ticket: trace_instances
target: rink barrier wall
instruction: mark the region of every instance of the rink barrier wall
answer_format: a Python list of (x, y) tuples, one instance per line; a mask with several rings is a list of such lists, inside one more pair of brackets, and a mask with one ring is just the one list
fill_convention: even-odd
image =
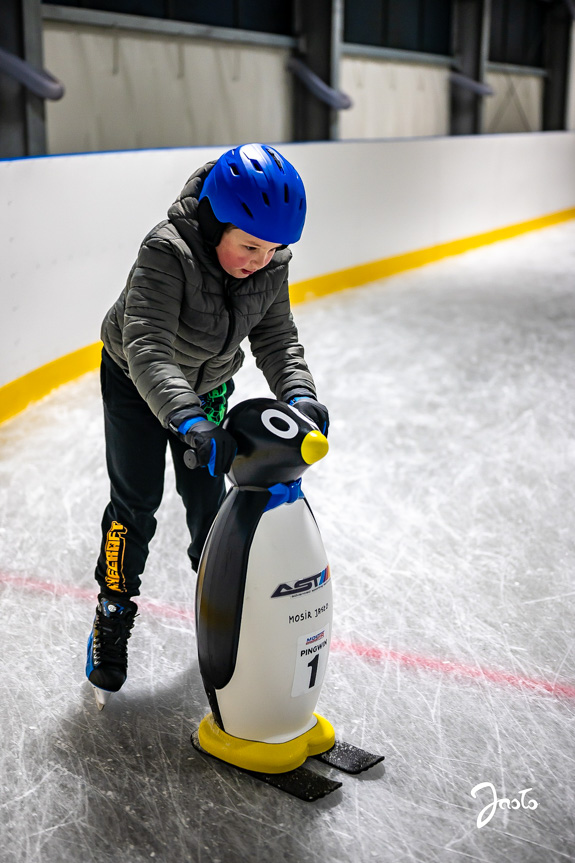
[[(299, 302), (378, 279), (572, 216), (575, 205), (575, 133), (553, 132), (541, 134), (460, 136), (405, 139), (280, 144), (281, 152), (298, 167), (308, 194), (308, 220), (290, 266), (293, 302)], [(194, 169), (227, 150), (227, 146), (94, 153), (0, 161), (0, 249), (4, 294), (0, 326), (0, 421), (9, 418), (56, 387), (97, 365), (99, 325), (121, 290), (143, 237), (160, 221)]]
[[(336, 292), (357, 287), (412, 269), (416, 268), (487, 245), (567, 221), (575, 218), (575, 207), (497, 229), (473, 236), (339, 270), (295, 283), (290, 286), (291, 303), (296, 304), (320, 298)], [(24, 410), (27, 406), (40, 399), (56, 388), (98, 368), (101, 356), (102, 342), (96, 342), (44, 365), (0, 388), (0, 424)]]
[(102, 343), (98, 342), (87, 346), (57, 359), (40, 367), (0, 388), (0, 424), (21, 412), (32, 403), (39, 400), (58, 387), (94, 370), (99, 366), (102, 347)]
[(557, 224), (575, 218), (575, 207), (535, 219), (497, 229), (473, 236), (402, 254), (393, 256), (309, 279), (291, 286), (290, 293), (292, 304), (315, 299), (339, 291), (361, 286), (393, 275), (431, 263), (528, 232)]

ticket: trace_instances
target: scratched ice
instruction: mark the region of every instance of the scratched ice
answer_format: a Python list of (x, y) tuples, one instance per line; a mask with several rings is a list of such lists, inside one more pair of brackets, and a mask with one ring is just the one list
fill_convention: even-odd
[[(343, 789), (318, 804), (304, 804), (198, 755), (188, 738), (207, 710), (196, 663), (192, 617), (194, 582), (187, 568), (185, 524), (170, 470), (130, 653), (130, 677), (121, 694), (100, 714), (83, 679), (84, 647), (94, 607), (93, 565), (107, 492), (97, 374), (62, 388), (0, 428), (0, 719), (0, 857), (4, 863), (138, 863), (152, 859), (195, 863), (334, 860), (338, 863), (480, 861), (492, 863), (553, 863), (575, 859), (574, 772), (575, 742), (574, 573), (575, 365), (575, 222), (570, 222), (294, 309), (309, 361), (332, 416), (330, 455), (306, 474), (304, 488), (317, 517), (332, 565), (336, 605), (333, 650), (319, 708), (344, 740), (386, 754), (385, 765), (360, 778), (343, 777)], [(238, 377), (238, 398), (269, 394), (252, 362)], [(496, 794), (513, 808), (490, 805)]]

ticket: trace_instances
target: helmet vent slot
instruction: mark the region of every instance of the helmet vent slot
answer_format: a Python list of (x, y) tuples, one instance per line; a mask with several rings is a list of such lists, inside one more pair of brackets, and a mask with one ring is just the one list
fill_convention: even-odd
[[(305, 223), (306, 207), (306, 196), (302, 180), (292, 164), (271, 146), (254, 143), (231, 149), (214, 162), (212, 168), (208, 167), (199, 197), (200, 204), (205, 197), (207, 202), (202, 208), (202, 213), (208, 213), (207, 206), (211, 207), (215, 220), (221, 224), (230, 224), (264, 242), (284, 247), (299, 240)], [(208, 229), (210, 225), (202, 223), (202, 227)]]
[(278, 168), (284, 173), (285, 173), (283, 165), (281, 161), (275, 151), (270, 148), (264, 147), (265, 152), (274, 160)]

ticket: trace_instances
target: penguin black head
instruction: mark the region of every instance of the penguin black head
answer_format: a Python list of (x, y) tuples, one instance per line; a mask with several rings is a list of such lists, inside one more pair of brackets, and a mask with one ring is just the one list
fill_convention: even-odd
[(269, 487), (277, 483), (288, 483), (297, 480), (311, 464), (321, 459), (328, 451), (328, 441), (314, 423), (296, 409), (282, 402), (264, 398), (247, 400), (233, 407), (222, 426), (236, 439), (238, 450), (229, 473), (230, 480), (237, 486)]

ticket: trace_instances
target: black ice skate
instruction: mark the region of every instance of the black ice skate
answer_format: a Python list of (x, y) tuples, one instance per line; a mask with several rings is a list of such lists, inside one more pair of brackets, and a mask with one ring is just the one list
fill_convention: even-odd
[(111, 693), (118, 691), (126, 681), (128, 660), (127, 651), (127, 642), (130, 637), (138, 606), (128, 598), (115, 600), (100, 594), (93, 625), (88, 642), (87, 653), (86, 675), (89, 681), (94, 687), (98, 709), (103, 709)]

